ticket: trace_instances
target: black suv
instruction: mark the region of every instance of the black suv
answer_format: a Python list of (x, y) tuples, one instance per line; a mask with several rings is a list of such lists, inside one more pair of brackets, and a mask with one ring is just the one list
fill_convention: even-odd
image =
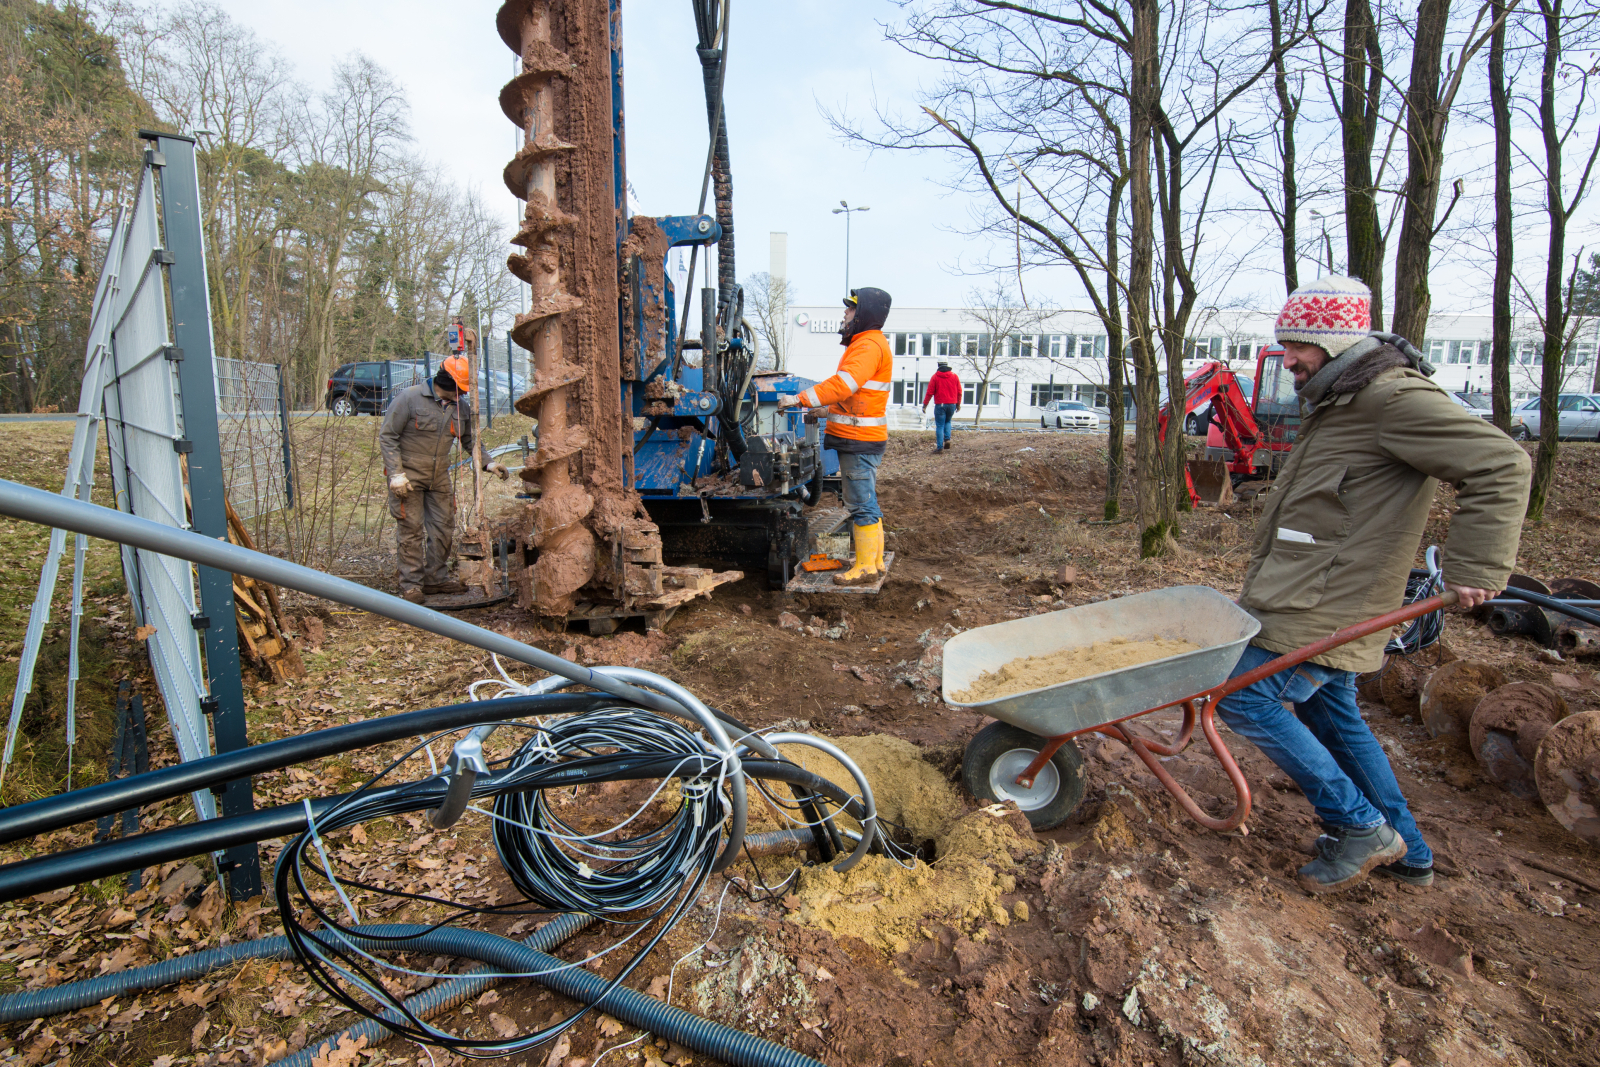
[(346, 364), (337, 368), (326, 382), (325, 407), (335, 415), (380, 414), (386, 410), (393, 397), (402, 389), (425, 380), (426, 371), (422, 363), (405, 361), (379, 361)]

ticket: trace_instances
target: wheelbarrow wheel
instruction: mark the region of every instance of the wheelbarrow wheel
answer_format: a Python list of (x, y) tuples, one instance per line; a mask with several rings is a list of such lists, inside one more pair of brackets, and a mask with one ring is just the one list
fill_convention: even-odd
[(962, 767), (963, 784), (975, 797), (985, 801), (1012, 800), (1025, 812), (1034, 830), (1047, 830), (1062, 824), (1081, 802), (1085, 789), (1085, 773), (1080, 752), (1071, 740), (1063, 744), (1040, 772), (1031, 788), (1023, 788), (1016, 780), (1044, 748), (1044, 739), (1006, 723), (994, 722), (982, 729), (966, 747)]

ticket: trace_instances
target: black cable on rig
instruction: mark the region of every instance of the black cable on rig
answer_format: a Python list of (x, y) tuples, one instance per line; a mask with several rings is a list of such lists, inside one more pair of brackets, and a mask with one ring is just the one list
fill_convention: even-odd
[[(1401, 634), (1391, 639), (1385, 647), (1385, 652), (1394, 655), (1411, 655), (1437, 643), (1442, 634), (1443, 615), (1441, 610), (1413, 619)], [(1404, 600), (1406, 605), (1444, 592), (1438, 546), (1430, 546), (1425, 553), (1427, 572), (1425, 576), (1414, 576), (1408, 579)]]
[[(478, 1059), (513, 1055), (554, 1038), (605, 1001), (603, 996), (566, 1018), (532, 1033), (501, 1039), (476, 1039), (442, 1031), (407, 1011), (398, 986), (383, 975), (445, 977), (404, 967), (364, 947), (387, 939), (371, 935), (348, 889), (444, 907), (451, 916), (420, 928), (432, 932), (470, 915), (583, 911), (634, 927), (603, 956), (638, 938), (642, 940), (606, 988), (616, 989), (674, 926), (699, 895), (713, 868), (729, 811), (721, 791), (728, 764), (679, 723), (640, 708), (618, 707), (558, 720), (552, 724), (500, 723), (507, 728), (535, 729), (534, 736), (495, 772), (473, 784), (474, 799), (496, 797), (495, 812), (469, 808), (493, 816), (496, 845), (513, 881), (535, 903), (479, 906), (335, 875), (324, 838), (335, 831), (371, 819), (436, 808), (448, 786), (444, 776), (381, 788), (377, 783), (427, 744), (413, 748), (334, 808), (312, 822), (282, 851), (276, 872), (275, 892), (286, 937), (311, 978), (337, 1001), (363, 1017), (380, 1019), (400, 1036)], [(662, 785), (630, 818), (598, 832), (585, 833), (551, 814), (542, 797), (545, 789), (637, 779), (661, 779)], [(626, 836), (669, 781), (676, 781), (682, 802), (667, 820)], [(388, 938), (390, 952), (403, 953), (414, 934)], [(540, 977), (538, 972), (503, 977)]]

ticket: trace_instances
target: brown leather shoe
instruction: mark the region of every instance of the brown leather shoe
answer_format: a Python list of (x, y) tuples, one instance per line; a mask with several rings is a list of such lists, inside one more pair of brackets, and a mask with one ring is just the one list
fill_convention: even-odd
[(461, 581), (453, 579), (441, 584), (424, 584), (423, 593), (430, 595), (445, 595), (465, 593), (468, 589)]
[(402, 599), (415, 604), (422, 604), (424, 600), (424, 595), (423, 590), (416, 588), (402, 590), (401, 595)]

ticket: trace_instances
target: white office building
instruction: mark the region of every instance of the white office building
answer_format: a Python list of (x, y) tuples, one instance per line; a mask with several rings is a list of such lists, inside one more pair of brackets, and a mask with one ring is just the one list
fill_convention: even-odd
[[(884, 328), (895, 357), (895, 376), (890, 401), (891, 426), (908, 427), (920, 424), (920, 407), (926, 385), (941, 360), (949, 363), (965, 387), (962, 418), (974, 418), (986, 369), (989, 377), (980, 418), (984, 423), (1038, 423), (1043, 406), (1053, 399), (1076, 399), (1096, 408), (1106, 406), (1107, 336), (1097, 316), (1087, 310), (1061, 310), (1008, 337), (996, 356), (987, 356), (992, 346), (985, 326), (966, 308), (894, 307)], [(1437, 368), (1434, 380), (1449, 391), (1489, 392), (1491, 320), (1488, 315), (1441, 315), (1431, 318), (1423, 355)], [(1271, 342), (1275, 312), (1215, 312), (1193, 316), (1185, 363), (1186, 375), (1208, 361), (1223, 361), (1244, 377), (1253, 378), (1259, 347)], [(833, 373), (842, 350), (838, 338), (842, 307), (789, 307), (788, 371), (820, 381)], [(1538, 394), (1542, 373), (1542, 345), (1535, 320), (1520, 317), (1514, 324), (1511, 386), (1515, 401)], [(1583, 319), (1567, 354), (1566, 392), (1592, 392), (1600, 318)]]

